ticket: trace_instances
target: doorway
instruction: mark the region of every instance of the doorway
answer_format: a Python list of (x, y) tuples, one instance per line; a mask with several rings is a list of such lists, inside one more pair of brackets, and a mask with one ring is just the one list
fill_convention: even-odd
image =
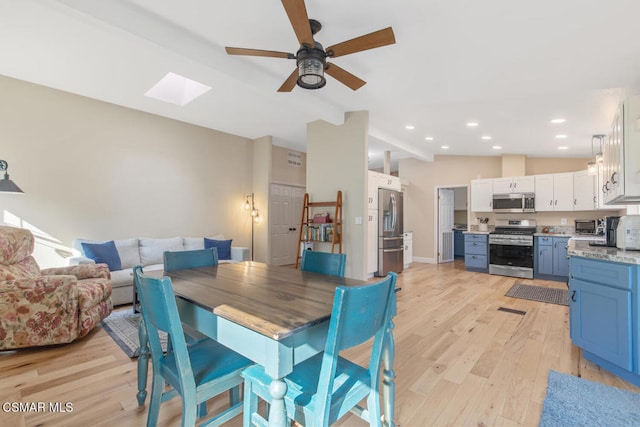
[(436, 238), (434, 240), (434, 251), (436, 264), (454, 261), (455, 256), (462, 248), (456, 248), (460, 243), (454, 236), (454, 230), (467, 230), (469, 217), (469, 195), (468, 186), (443, 186), (435, 187), (434, 198), (434, 229)]
[(295, 264), (298, 249), (298, 241), (300, 224), (305, 188), (294, 186), (278, 184), (271, 184), (269, 208), (270, 250), (270, 264), (275, 265), (288, 265)]

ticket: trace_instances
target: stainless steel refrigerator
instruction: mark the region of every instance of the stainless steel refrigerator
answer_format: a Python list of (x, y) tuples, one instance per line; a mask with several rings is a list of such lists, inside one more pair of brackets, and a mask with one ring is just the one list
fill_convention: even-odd
[(378, 260), (378, 270), (375, 276), (385, 276), (389, 271), (399, 273), (402, 271), (404, 263), (403, 260), (404, 253), (403, 240), (403, 193), (398, 191), (383, 189), (379, 189), (378, 192)]

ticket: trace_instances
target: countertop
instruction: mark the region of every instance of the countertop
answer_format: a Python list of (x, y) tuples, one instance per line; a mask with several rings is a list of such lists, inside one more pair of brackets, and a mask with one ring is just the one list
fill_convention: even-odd
[(476, 234), (487, 235), (491, 232), (487, 231), (465, 231), (467, 230), (463, 231), (463, 234)]
[(568, 255), (608, 261), (632, 264), (640, 264), (640, 251), (626, 250), (609, 247), (605, 247), (589, 246), (589, 241), (570, 239), (568, 247)]

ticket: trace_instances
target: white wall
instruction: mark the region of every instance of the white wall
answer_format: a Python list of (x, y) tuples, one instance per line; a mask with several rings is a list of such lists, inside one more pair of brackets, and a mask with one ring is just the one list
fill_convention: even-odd
[[(347, 254), (346, 276), (363, 280), (367, 278), (366, 267), (367, 221), (367, 164), (368, 142), (368, 112), (354, 112), (345, 114), (345, 123), (339, 127), (323, 121), (310, 122), (307, 127), (307, 191), (310, 195), (311, 202), (335, 200), (337, 191), (341, 190), (343, 194), (343, 252)], [(355, 217), (361, 218), (361, 224), (355, 224)]]
[(73, 238), (80, 236), (96, 239), (114, 239), (141, 236), (156, 237), (213, 235), (219, 233), (234, 239), (234, 245), (250, 246), (250, 225), (241, 213), (244, 196), (252, 191), (253, 167), (253, 143), (248, 139), (184, 123), (0, 76), (0, 159), (8, 160), (11, 177), (24, 191), (23, 195), (0, 195), (0, 221), (41, 230), (37, 258), (42, 267), (61, 265)]

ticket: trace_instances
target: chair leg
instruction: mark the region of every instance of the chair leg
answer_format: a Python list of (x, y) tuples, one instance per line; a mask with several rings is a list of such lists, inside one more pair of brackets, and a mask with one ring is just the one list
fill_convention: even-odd
[(200, 405), (196, 406), (195, 395), (191, 395), (186, 393), (182, 397), (182, 427), (190, 427), (195, 426), (197, 418), (197, 414), (199, 411)]
[(381, 426), (381, 414), (380, 397), (378, 392), (371, 391), (369, 395), (367, 401), (368, 419), (370, 427), (377, 427)]
[(198, 405), (197, 413), (197, 417), (200, 418), (202, 418), (206, 416), (207, 412), (207, 406), (206, 402), (203, 402)]
[(148, 411), (147, 422), (147, 427), (155, 427), (157, 423), (161, 401), (162, 399), (163, 378), (161, 376), (154, 373), (152, 381), (152, 387), (151, 394)]
[(143, 320), (141, 318), (138, 333), (140, 346), (139, 355), (137, 363), (137, 375), (138, 387), (137, 400), (139, 406), (143, 406), (147, 395), (146, 387), (148, 375), (148, 367), (149, 351), (147, 333), (146, 327)]
[(229, 390), (229, 405), (230, 407), (240, 402), (240, 385), (234, 387)]
[(257, 394), (253, 393), (252, 386), (251, 382), (245, 380), (244, 387), (243, 417), (243, 427), (251, 427), (253, 414), (257, 412), (258, 404), (258, 399)]

